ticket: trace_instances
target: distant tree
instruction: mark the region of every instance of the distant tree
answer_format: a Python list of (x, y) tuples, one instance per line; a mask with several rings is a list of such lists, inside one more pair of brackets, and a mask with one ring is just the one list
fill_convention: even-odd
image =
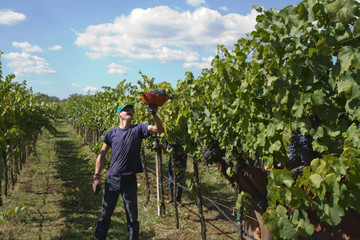
[(60, 102), (60, 99), (58, 97), (54, 96), (48, 96), (47, 94), (39, 93), (38, 92), (37, 98), (38, 100), (48, 102)]
[(68, 98), (63, 99), (63, 101), (67, 101), (75, 98), (83, 97), (84, 95), (76, 93), (72, 93), (74, 94), (70, 94)]

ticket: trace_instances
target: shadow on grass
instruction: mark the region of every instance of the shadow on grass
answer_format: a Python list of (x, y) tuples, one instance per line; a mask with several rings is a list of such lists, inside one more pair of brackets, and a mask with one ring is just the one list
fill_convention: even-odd
[[(67, 132), (61, 132), (58, 139), (55, 144), (55, 150), (57, 155), (58, 161), (56, 165), (58, 176), (63, 182), (63, 199), (61, 202), (61, 216), (65, 218), (66, 226), (63, 226), (59, 240), (68, 239), (93, 239), (96, 223), (100, 215), (101, 209), (101, 202), (102, 194), (94, 195), (92, 189), (94, 165), (89, 164), (88, 160), (82, 158), (80, 152), (80, 143), (76, 139), (72, 139)], [(125, 213), (122, 209), (120, 212), (116, 210), (112, 217), (112, 221), (108, 236), (111, 239), (128, 239)], [(153, 232), (145, 233), (140, 232), (140, 239), (150, 239), (155, 235)], [(123, 203), (120, 198), (118, 203), (121, 207)]]

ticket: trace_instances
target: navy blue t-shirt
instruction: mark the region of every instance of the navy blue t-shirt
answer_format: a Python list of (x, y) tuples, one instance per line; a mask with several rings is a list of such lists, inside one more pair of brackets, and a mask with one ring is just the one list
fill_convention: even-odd
[(102, 141), (111, 147), (112, 151), (110, 169), (109, 167), (108, 175), (127, 174), (138, 173), (143, 172), (143, 168), (141, 163), (140, 154), (142, 139), (148, 137), (147, 128), (148, 130), (148, 124), (138, 123), (139, 124), (133, 125), (128, 128), (124, 130), (119, 127), (115, 127), (107, 131)]

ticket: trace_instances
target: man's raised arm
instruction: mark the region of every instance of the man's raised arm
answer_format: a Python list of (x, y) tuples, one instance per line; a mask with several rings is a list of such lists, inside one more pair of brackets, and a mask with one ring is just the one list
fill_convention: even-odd
[(153, 125), (149, 125), (147, 130), (149, 134), (153, 134), (162, 133), (164, 132), (164, 129), (163, 124), (160, 118), (156, 115), (156, 111), (158, 110), (158, 106), (156, 105), (149, 104), (149, 108), (148, 108), (150, 112), (153, 117), (155, 123), (154, 127)]

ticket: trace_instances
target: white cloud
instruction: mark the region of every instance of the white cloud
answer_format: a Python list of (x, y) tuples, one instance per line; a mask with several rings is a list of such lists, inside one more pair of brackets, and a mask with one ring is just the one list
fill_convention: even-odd
[(227, 10), (228, 12), (228, 8), (225, 6), (223, 6), (219, 8), (221, 10), (226, 12)]
[(212, 57), (209, 57), (205, 58), (206, 57), (201, 58), (201, 61), (193, 62), (187, 62), (183, 64), (183, 67), (186, 68), (197, 68), (201, 69), (206, 68), (210, 68), (211, 66), (211, 61), (215, 58), (211, 56)]
[(127, 16), (121, 16), (116, 18), (113, 22), (88, 26), (85, 32), (77, 33), (76, 45), (87, 47), (92, 51), (85, 54), (89, 57), (95, 59), (106, 56), (111, 56), (126, 57), (132, 59), (150, 59), (164, 62), (169, 61), (176, 61), (184, 63), (202, 63), (200, 52), (213, 52), (218, 44), (224, 44), (227, 48), (232, 48), (239, 38), (243, 37), (249, 32), (253, 30), (256, 23), (256, 17), (258, 13), (253, 9), (250, 14), (244, 16), (237, 14), (232, 14), (222, 15), (217, 11), (202, 7), (192, 11), (180, 12), (173, 10), (166, 6), (159, 6), (154, 8), (142, 9), (135, 9)]
[(49, 50), (58, 51), (62, 49), (62, 46), (58, 45), (53, 45), (55, 46), (49, 47)]
[(95, 93), (98, 89), (96, 87), (88, 86), (84, 88), (83, 91), (83, 92), (90, 93), (90, 94)]
[(197, 6), (201, 6), (199, 5), (204, 4), (206, 3), (205, 0), (187, 0), (186, 3), (192, 6), (196, 7)]
[(26, 19), (26, 17), (24, 14), (12, 11), (13, 10), (1, 10), (0, 13), (0, 24), (8, 25), (12, 25), (16, 23), (17, 22), (22, 21)]
[(120, 65), (113, 63), (109, 65), (106, 67), (110, 69), (107, 72), (107, 74), (121, 74), (123, 75), (128, 73), (125, 71), (129, 69), (126, 66)]
[(56, 73), (56, 72), (45, 59), (37, 56), (30, 55), (29, 53), (25, 52), (20, 53), (16, 52), (11, 52), (9, 53), (4, 55), (4, 57), (10, 61), (7, 65), (8, 67), (13, 68), (15, 69), (13, 73), (17, 76), (23, 76), (28, 73), (47, 74), (51, 74)]
[(103, 56), (99, 53), (96, 53), (86, 52), (86, 56), (87, 56), (91, 59), (95, 60), (96, 59), (101, 59), (102, 57)]
[(74, 87), (81, 87), (81, 85), (74, 83), (71, 85)]
[(42, 49), (37, 45), (32, 45), (28, 42), (19, 42), (13, 41), (12, 44), (12, 46), (19, 48), (22, 48), (23, 51), (30, 52), (42, 52)]

